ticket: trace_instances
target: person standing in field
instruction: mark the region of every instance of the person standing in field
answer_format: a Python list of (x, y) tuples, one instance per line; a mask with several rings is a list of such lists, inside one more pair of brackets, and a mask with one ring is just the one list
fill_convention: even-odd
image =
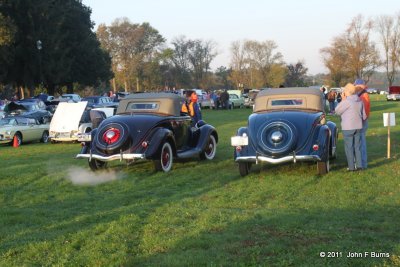
[(220, 100), (222, 108), (223, 109), (229, 109), (229, 95), (227, 91), (228, 90), (224, 90), (220, 95)]
[(329, 103), (330, 110), (330, 114), (334, 114), (335, 108), (336, 92), (334, 90), (330, 90), (327, 95), (327, 99)]
[(344, 88), (342, 95), (342, 100), (337, 106), (335, 110), (336, 114), (341, 115), (341, 125), (344, 142), (345, 152), (347, 160), (348, 166), (348, 171), (355, 171), (357, 166), (358, 169), (362, 169), (361, 148), (361, 131), (363, 126), (363, 122), (367, 117), (364, 107), (363, 103), (356, 93), (356, 89), (354, 85), (349, 82)]
[(181, 114), (188, 115), (191, 117), (192, 121), (191, 126), (193, 126), (199, 121), (203, 118), (202, 117), (199, 105), (197, 102), (198, 101), (198, 97), (196, 93), (192, 91), (188, 91), (186, 95), (186, 100), (182, 105), (181, 110)]
[(354, 83), (356, 90), (357, 95), (359, 96), (363, 103), (367, 117), (367, 118), (363, 120), (363, 126), (361, 130), (361, 155), (362, 161), (361, 168), (366, 170), (367, 166), (367, 151), (366, 134), (368, 127), (368, 120), (370, 113), (370, 99), (368, 94), (366, 90), (368, 88), (367, 87), (364, 80), (362, 79), (356, 79)]

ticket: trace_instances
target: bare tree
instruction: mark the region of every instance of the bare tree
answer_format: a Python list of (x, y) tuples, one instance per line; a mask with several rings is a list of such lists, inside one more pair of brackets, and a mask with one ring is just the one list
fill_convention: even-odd
[(376, 47), (374, 42), (372, 42), (370, 34), (373, 28), (373, 20), (367, 20), (364, 24), (364, 19), (362, 15), (358, 15), (353, 19), (348, 28), (344, 34), (344, 38), (348, 59), (346, 63), (350, 70), (354, 78), (362, 78), (368, 81), (371, 75), (372, 75), (376, 68), (380, 66), (380, 62), (379, 53)]
[[(244, 87), (258, 88), (267, 86), (271, 86), (272, 75), (271, 77), (272, 70), (275, 74), (279, 73), (283, 75), (281, 80), (283, 81), (284, 77), (284, 71), (281, 72), (276, 70), (280, 66), (283, 70), (284, 68), (282, 60), (284, 58), (280, 52), (276, 52), (277, 46), (275, 42), (271, 40), (260, 42), (252, 40), (241, 41), (232, 42), (231, 51), (231, 62), (232, 72), (231, 79), (234, 80), (235, 84), (245, 84)], [(279, 80), (274, 77), (274, 81)]]
[(212, 41), (194, 40), (190, 42), (189, 49), (189, 60), (191, 64), (192, 68), (193, 80), (195, 87), (206, 87), (203, 85), (207, 84), (207, 75), (210, 69), (210, 64), (216, 55), (215, 48), (215, 43)]
[(245, 55), (244, 42), (242, 41), (234, 41), (231, 45), (231, 63), (230, 63), (232, 71), (230, 75), (230, 79), (233, 83), (233, 84), (239, 88), (240, 88), (242, 84), (246, 84), (248, 83), (246, 75), (246, 67), (247, 69)]
[(400, 64), (400, 55), (399, 57), (400, 49), (400, 13), (395, 17), (385, 15), (378, 17), (376, 21), (376, 29), (379, 34), (381, 42), (383, 47), (384, 53), (384, 57), (383, 64), (385, 67), (387, 79), (390, 87), (392, 86), (397, 72)]
[(351, 78), (362, 78), (368, 81), (370, 77), (380, 64), (379, 52), (371, 38), (371, 32), (373, 28), (372, 20), (369, 20), (364, 23), (364, 19), (360, 14), (353, 19), (344, 33), (334, 38), (330, 47), (326, 47), (320, 50), (325, 65), (330, 71), (330, 76), (335, 86), (340, 86), (343, 80), (347, 80)]
[(351, 77), (350, 72), (351, 72), (347, 64), (347, 59), (348, 61), (346, 46), (342, 36), (334, 38), (331, 45), (332, 46), (323, 48), (320, 51), (324, 64), (329, 70), (329, 76), (334, 86), (339, 87), (343, 82), (343, 81), (347, 80)]
[(138, 92), (140, 89), (140, 84), (144, 78), (145, 68), (146, 64), (152, 60), (154, 53), (157, 53), (157, 50), (166, 40), (159, 34), (157, 30), (151, 27), (148, 23), (136, 24), (132, 23), (126, 18), (120, 18), (115, 20), (114, 20), (110, 26), (100, 24), (97, 30), (97, 36), (103, 46), (110, 54), (112, 58), (112, 68), (115, 75), (116, 83), (123, 86), (126, 92), (127, 91), (135, 87)]
[(192, 40), (188, 39), (184, 36), (176, 37), (172, 42), (173, 47), (174, 45), (173, 52), (172, 61), (178, 76), (177, 83), (181, 86), (189, 86), (203, 88), (207, 87), (209, 83), (208, 76), (210, 69), (210, 64), (217, 54), (215, 50), (216, 44), (210, 40), (205, 41), (200, 39)]
[[(278, 47), (274, 41), (270, 40), (267, 40), (263, 42), (251, 41), (246, 41), (245, 43), (246, 59), (250, 66), (251, 82), (251, 87), (260, 87), (269, 85), (269, 75), (271, 71), (272, 66), (276, 64), (283, 64), (282, 59), (284, 58), (280, 52), (274, 52)], [(255, 69), (256, 76), (257, 78), (255, 80), (252, 74), (253, 73), (253, 69)]]

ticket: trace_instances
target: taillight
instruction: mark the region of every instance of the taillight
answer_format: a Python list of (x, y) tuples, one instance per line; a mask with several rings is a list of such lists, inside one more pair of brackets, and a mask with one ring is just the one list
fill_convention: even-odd
[(104, 132), (102, 139), (103, 137), (103, 141), (107, 143), (108, 144), (112, 144), (119, 140), (121, 134), (119, 129), (115, 128), (111, 128)]

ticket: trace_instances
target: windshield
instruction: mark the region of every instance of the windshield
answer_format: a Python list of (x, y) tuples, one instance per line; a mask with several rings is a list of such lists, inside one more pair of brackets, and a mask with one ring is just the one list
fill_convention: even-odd
[(16, 125), (17, 123), (15, 119), (13, 118), (4, 118), (0, 120), (0, 126), (9, 126)]

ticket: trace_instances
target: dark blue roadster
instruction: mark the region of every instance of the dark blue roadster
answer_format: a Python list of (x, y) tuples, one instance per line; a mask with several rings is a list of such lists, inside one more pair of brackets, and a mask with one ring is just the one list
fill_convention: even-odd
[(310, 88), (278, 88), (262, 90), (256, 97), (253, 114), (249, 116), (248, 122), (248, 126), (239, 128), (236, 135), (231, 138), (231, 145), (235, 148), (234, 155), (234, 160), (238, 163), (240, 175), (244, 176), (248, 174), (252, 164), (257, 164), (261, 162), (276, 164), (287, 162), (308, 161), (312, 161), (317, 163), (317, 169), (319, 174), (325, 174), (329, 172), (329, 160), (336, 157), (336, 147), (338, 131), (335, 123), (326, 120), (325, 113), (325, 100), (323, 95), (318, 89)]
[(191, 117), (180, 112), (184, 99), (178, 95), (167, 93), (144, 93), (130, 95), (121, 100), (116, 115), (106, 119), (97, 111), (90, 114), (95, 129), (88, 134), (81, 134), (77, 139), (83, 143), (82, 151), (76, 157), (87, 159), (91, 170), (97, 170), (106, 167), (107, 162), (115, 160), (124, 160), (130, 163), (139, 160), (153, 160), (156, 170), (167, 172), (171, 170), (174, 160), (201, 159), (211, 160), (215, 157), (218, 139), (218, 134), (214, 127), (202, 121), (198, 122), (195, 127), (191, 127)]

